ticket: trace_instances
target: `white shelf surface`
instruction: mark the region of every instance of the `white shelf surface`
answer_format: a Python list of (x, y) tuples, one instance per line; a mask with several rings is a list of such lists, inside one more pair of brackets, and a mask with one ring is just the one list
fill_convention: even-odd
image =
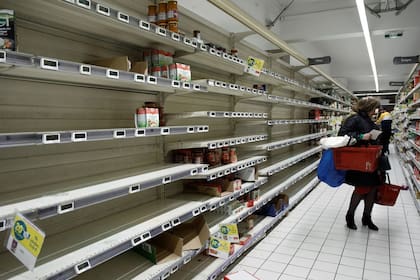
[(220, 111), (197, 111), (195, 112), (175, 113), (171, 113), (165, 114), (165, 115), (168, 120), (171, 119), (197, 118), (229, 118), (254, 119), (264, 119), (268, 118), (268, 114), (266, 113), (252, 112), (242, 112)]
[(236, 172), (249, 167), (255, 166), (264, 162), (268, 160), (266, 156), (253, 156), (255, 157), (248, 158), (237, 162), (224, 165), (220, 166), (221, 167), (210, 168), (206, 171), (201, 173), (194, 176), (189, 177), (189, 179), (206, 179), (209, 181), (217, 179)]
[(420, 152), (420, 146), (416, 145), (414, 141), (415, 140), (410, 139), (409, 141), (408, 139), (408, 142), (412, 148), (413, 148), (417, 151)]
[(271, 165), (265, 168), (260, 169), (257, 173), (261, 176), (271, 176), (289, 167), (313, 155), (321, 152), (323, 147), (319, 146), (303, 152), (294, 156), (288, 158), (277, 163)]
[(328, 132), (317, 133), (300, 136), (297, 137), (289, 138), (282, 140), (268, 143), (256, 145), (255, 146), (247, 147), (251, 150), (265, 150), (270, 151), (278, 149), (292, 145), (302, 143), (310, 140), (317, 139), (332, 133), (331, 131), (326, 131)]
[(199, 45), (197, 49), (193, 53), (189, 52), (177, 52), (174, 58), (176, 62), (177, 61), (188, 64), (204, 66), (215, 70), (237, 75), (243, 75), (245, 66), (244, 61), (241, 59), (222, 52), (204, 45)]
[(412, 128), (409, 128), (408, 131), (415, 134), (420, 136), (420, 131), (417, 130)]
[(12, 133), (0, 133), (0, 148), (11, 147), (34, 145), (51, 144), (77, 143), (90, 141), (113, 140), (129, 139), (132, 138), (157, 136), (187, 134), (208, 132), (208, 125), (192, 125), (188, 126), (172, 126), (160, 127), (134, 128), (118, 128), (108, 129), (88, 130), (64, 131), (34, 132)]
[(295, 120), (292, 119), (288, 120), (268, 120), (267, 123), (269, 125), (279, 125), (298, 124), (306, 124), (323, 123), (328, 123), (328, 120), (319, 120), (309, 119), (305, 119)]
[(346, 110), (342, 109), (334, 108), (318, 104), (304, 101), (295, 99), (272, 95), (268, 95), (267, 99), (273, 102), (281, 104), (285, 104), (293, 106), (308, 108), (316, 108), (324, 110), (340, 112), (345, 113), (350, 113), (350, 110)]
[(201, 80), (197, 80), (191, 81), (195, 84), (201, 85), (202, 87), (207, 89), (208, 92), (220, 94), (236, 96), (245, 97), (267, 97), (267, 92), (244, 86), (238, 84), (234, 84), (222, 81), (207, 79), (203, 79)]
[[(20, 17), (32, 22), (38, 22), (42, 21), (44, 25), (63, 28), (68, 31), (107, 40), (115, 40), (115, 34), (118, 34), (118, 40), (122, 43), (143, 47), (149, 47), (153, 45), (163, 45), (174, 50), (180, 50), (186, 52), (193, 52), (196, 48), (192, 43), (191, 39), (158, 27), (149, 23), (143, 19), (131, 15), (130, 11), (120, 10), (116, 10), (100, 1), (100, 5), (107, 10), (109, 14), (98, 12), (98, 2), (89, 0), (47, 0), (34, 3), (29, 5), (19, 1), (5, 0), (3, 4), (9, 8), (14, 10)], [(128, 17), (128, 22), (118, 19), (119, 13)]]
[(244, 144), (252, 143), (260, 141), (263, 141), (267, 139), (267, 135), (250, 135), (248, 136), (235, 137), (220, 139), (208, 140), (202, 141), (180, 142), (175, 142), (167, 144), (167, 150), (185, 149), (194, 148), (205, 148), (212, 149), (224, 147), (234, 146)]
[(0, 206), (0, 230), (5, 230), (11, 227), (16, 212), (27, 214), (33, 219), (45, 218), (66, 213), (88, 206), (100, 203), (109, 200), (135, 193), (154, 187), (182, 179), (190, 175), (194, 175), (207, 169), (207, 165), (201, 164), (186, 164), (182, 165), (163, 166), (157, 170), (133, 176), (84, 187), (64, 192), (60, 192), (20, 202)]
[(0, 74), (2, 76), (10, 76), (51, 81), (57, 81), (70, 83), (94, 85), (95, 86), (129, 90), (139, 92), (149, 92), (154, 93), (161, 92), (174, 93), (197, 92), (201, 91), (206, 92), (206, 88), (200, 85), (189, 82), (182, 82), (158, 77), (150, 76), (92, 65), (81, 63), (62, 60), (54, 58), (33, 56), (33, 55), (9, 51), (0, 51), (0, 55), (5, 54), (5, 59), (2, 63), (0, 60), (0, 65), (8, 66)]

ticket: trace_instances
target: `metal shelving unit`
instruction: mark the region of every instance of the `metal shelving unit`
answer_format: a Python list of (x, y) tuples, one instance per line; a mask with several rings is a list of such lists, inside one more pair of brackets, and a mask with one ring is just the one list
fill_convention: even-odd
[(272, 95), (268, 95), (267, 98), (273, 102), (275, 103), (291, 105), (292, 106), (302, 107), (309, 108), (316, 108), (324, 110), (339, 112), (344, 113), (349, 113), (352, 111), (342, 109), (334, 108), (314, 103), (304, 101), (295, 99)]
[(317, 133), (311, 134), (295, 137), (273, 142), (262, 144), (246, 147), (246, 149), (251, 150), (264, 150), (271, 151), (286, 147), (291, 145), (298, 144), (311, 140), (323, 137), (328, 135), (332, 133), (331, 131), (326, 131), (328, 132)]
[(246, 98), (257, 97), (267, 97), (267, 91), (259, 90), (252, 88), (236, 84), (229, 83), (222, 81), (207, 79), (201, 80), (194, 80), (193, 82), (200, 85), (208, 91), (214, 93), (237, 96)]
[(207, 46), (202, 44), (200, 44), (194, 53), (186, 52), (178, 52), (174, 59), (183, 63), (204, 66), (215, 70), (237, 75), (242, 75), (244, 72), (245, 63), (244, 60)]
[(266, 113), (252, 112), (242, 112), (220, 111), (198, 111), (196, 112), (173, 113), (167, 114), (165, 115), (167, 119), (172, 120), (172, 119), (195, 118), (220, 118), (249, 119), (264, 119), (268, 118), (268, 114)]
[(259, 141), (263, 141), (267, 139), (267, 135), (248, 135), (250, 136), (234, 137), (230, 138), (218, 139), (203, 141), (179, 142), (170, 143), (166, 146), (168, 150), (184, 149), (195, 148), (205, 148), (212, 149), (232, 146), (257, 142)]
[(209, 128), (206, 124), (201, 126), (170, 126), (164, 127), (132, 128), (125, 128), (105, 129), (77, 131), (43, 132), (6, 133), (0, 133), (0, 148), (34, 145), (51, 144), (80, 143), (81, 142), (91, 141), (112, 140), (117, 139), (117, 140), (141, 137), (147, 137), (167, 135), (176, 135), (208, 132)]
[(252, 167), (267, 161), (267, 156), (255, 156), (233, 163), (223, 165), (219, 167), (211, 168), (206, 171), (191, 177), (191, 179), (206, 179), (209, 181), (217, 179), (244, 169), (250, 167)]
[(291, 119), (289, 120), (268, 120), (267, 123), (269, 125), (280, 125), (299, 124), (306, 124), (323, 123), (328, 123), (328, 120), (319, 120), (307, 119), (295, 120)]

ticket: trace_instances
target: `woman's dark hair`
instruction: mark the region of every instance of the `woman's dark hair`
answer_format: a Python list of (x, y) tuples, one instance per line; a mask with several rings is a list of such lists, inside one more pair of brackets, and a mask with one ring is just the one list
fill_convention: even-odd
[(352, 107), (353, 111), (357, 112), (358, 113), (363, 112), (368, 113), (380, 107), (380, 102), (378, 99), (371, 97), (365, 97), (363, 98), (358, 100), (358, 102)]

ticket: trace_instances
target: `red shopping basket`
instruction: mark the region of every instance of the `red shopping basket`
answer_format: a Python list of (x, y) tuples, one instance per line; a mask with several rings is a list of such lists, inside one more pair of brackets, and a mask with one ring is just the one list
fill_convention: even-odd
[(381, 152), (382, 146), (378, 145), (371, 145), (366, 147), (347, 147), (335, 148), (333, 149), (335, 168), (338, 170), (355, 170), (365, 172), (371, 172), (375, 171), (378, 167), (379, 159)]
[(398, 196), (400, 192), (400, 190), (406, 190), (409, 188), (405, 186), (400, 186), (387, 183), (384, 183), (378, 187), (377, 194), (375, 202), (377, 204), (388, 206), (393, 206), (396, 202)]

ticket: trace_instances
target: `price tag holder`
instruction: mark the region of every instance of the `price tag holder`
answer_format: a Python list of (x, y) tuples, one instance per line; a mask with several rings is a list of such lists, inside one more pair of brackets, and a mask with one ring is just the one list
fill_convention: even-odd
[(17, 213), (12, 226), (7, 244), (7, 249), (20, 261), (31, 271), (35, 266), (35, 264), (40, 253), (45, 239), (45, 234), (42, 230), (37, 227), (29, 220), (21, 214)]

